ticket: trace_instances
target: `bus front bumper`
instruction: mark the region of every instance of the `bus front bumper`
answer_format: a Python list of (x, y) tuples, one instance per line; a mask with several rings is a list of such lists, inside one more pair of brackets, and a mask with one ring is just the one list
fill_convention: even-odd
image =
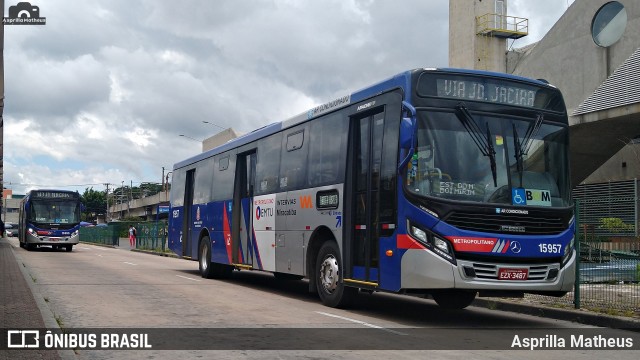
[(26, 239), (26, 243), (34, 245), (75, 245), (79, 243), (79, 235), (67, 236), (42, 236), (27, 234)]
[[(401, 285), (402, 289), (461, 289), (481, 291), (486, 290), (524, 292), (567, 292), (573, 290), (575, 279), (576, 255), (575, 250), (565, 265), (561, 267), (559, 263), (548, 263), (540, 264), (524, 263), (520, 264), (479, 261), (457, 260), (457, 266), (426, 250), (411, 249), (406, 252), (402, 258)], [(505, 280), (499, 279), (499, 273), (506, 271), (520, 274), (526, 274), (526, 279), (511, 279)]]

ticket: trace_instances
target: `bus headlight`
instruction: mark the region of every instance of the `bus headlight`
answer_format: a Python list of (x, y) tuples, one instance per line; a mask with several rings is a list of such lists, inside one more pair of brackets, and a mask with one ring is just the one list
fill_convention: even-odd
[(564, 254), (561, 260), (563, 267), (570, 258), (573, 252), (575, 244), (575, 234), (571, 239), (570, 243), (565, 246), (564, 250)]
[(75, 237), (78, 236), (79, 232), (79, 230), (75, 230), (71, 235), (71, 237)]
[(414, 225), (409, 224), (408, 228), (410, 229), (410, 235), (417, 240), (422, 244), (429, 250), (450, 262), (455, 265), (456, 263), (451, 247), (448, 241), (428, 231), (426, 231)]
[(37, 235), (35, 231), (31, 228), (28, 228), (27, 231), (30, 235), (35, 236)]
[(425, 244), (429, 242), (427, 238), (427, 236), (426, 232), (414, 226), (411, 226), (411, 234), (418, 240)]

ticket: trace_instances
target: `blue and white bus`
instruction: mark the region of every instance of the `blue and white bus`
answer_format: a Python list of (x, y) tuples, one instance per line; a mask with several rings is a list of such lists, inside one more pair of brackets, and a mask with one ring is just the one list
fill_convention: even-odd
[(81, 208), (80, 196), (78, 192), (62, 190), (32, 190), (20, 201), (18, 233), (20, 246), (30, 250), (43, 245), (50, 246), (54, 249), (63, 248), (67, 251), (72, 251), (73, 246), (79, 243), (79, 235)]
[(429, 295), (442, 307), (464, 308), (479, 296), (522, 296), (525, 292), (560, 296), (572, 290), (575, 278), (574, 217), (570, 194), (568, 120), (563, 98), (558, 89), (542, 81), (489, 72), (454, 69), (414, 69), (309, 110), (303, 114), (281, 122), (271, 124), (174, 165), (168, 245), (178, 255), (198, 260), (202, 277), (226, 277), (233, 269), (269, 271), (282, 278), (308, 278), (310, 291), (317, 292), (325, 305), (335, 307), (346, 306), (360, 290)]

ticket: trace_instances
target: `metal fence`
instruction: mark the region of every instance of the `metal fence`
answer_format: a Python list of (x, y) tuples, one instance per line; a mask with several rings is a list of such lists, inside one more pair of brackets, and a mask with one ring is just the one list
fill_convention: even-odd
[(136, 249), (150, 250), (154, 251), (163, 252), (167, 251), (167, 222), (163, 221), (159, 221), (157, 222), (140, 222), (134, 225), (136, 228), (137, 237), (136, 242)]
[(119, 225), (110, 225), (106, 226), (81, 227), (79, 232), (80, 240), (86, 242), (103, 244), (110, 245), (118, 245), (119, 239)]
[(576, 285), (573, 291), (561, 298), (557, 298), (534, 295), (526, 295), (524, 300), (553, 306), (582, 308), (614, 314), (640, 317), (640, 239), (638, 235), (638, 191), (637, 180), (582, 185), (576, 187), (573, 192), (573, 197), (576, 204), (576, 244), (579, 255), (576, 270)]
[(136, 229), (137, 239), (135, 246), (136, 249), (149, 250), (163, 252), (167, 251), (167, 221), (153, 222), (143, 222), (131, 223), (127, 222), (119, 223), (112, 223), (106, 226), (102, 226), (84, 227), (80, 229), (80, 240), (84, 242), (96, 243), (110, 245), (118, 245), (120, 238), (128, 238), (128, 234), (129, 224), (133, 224)]

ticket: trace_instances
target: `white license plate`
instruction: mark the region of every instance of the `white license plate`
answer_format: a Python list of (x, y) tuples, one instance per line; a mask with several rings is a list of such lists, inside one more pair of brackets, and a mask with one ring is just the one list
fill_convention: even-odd
[(500, 268), (498, 271), (498, 280), (528, 280), (528, 269), (524, 268)]

